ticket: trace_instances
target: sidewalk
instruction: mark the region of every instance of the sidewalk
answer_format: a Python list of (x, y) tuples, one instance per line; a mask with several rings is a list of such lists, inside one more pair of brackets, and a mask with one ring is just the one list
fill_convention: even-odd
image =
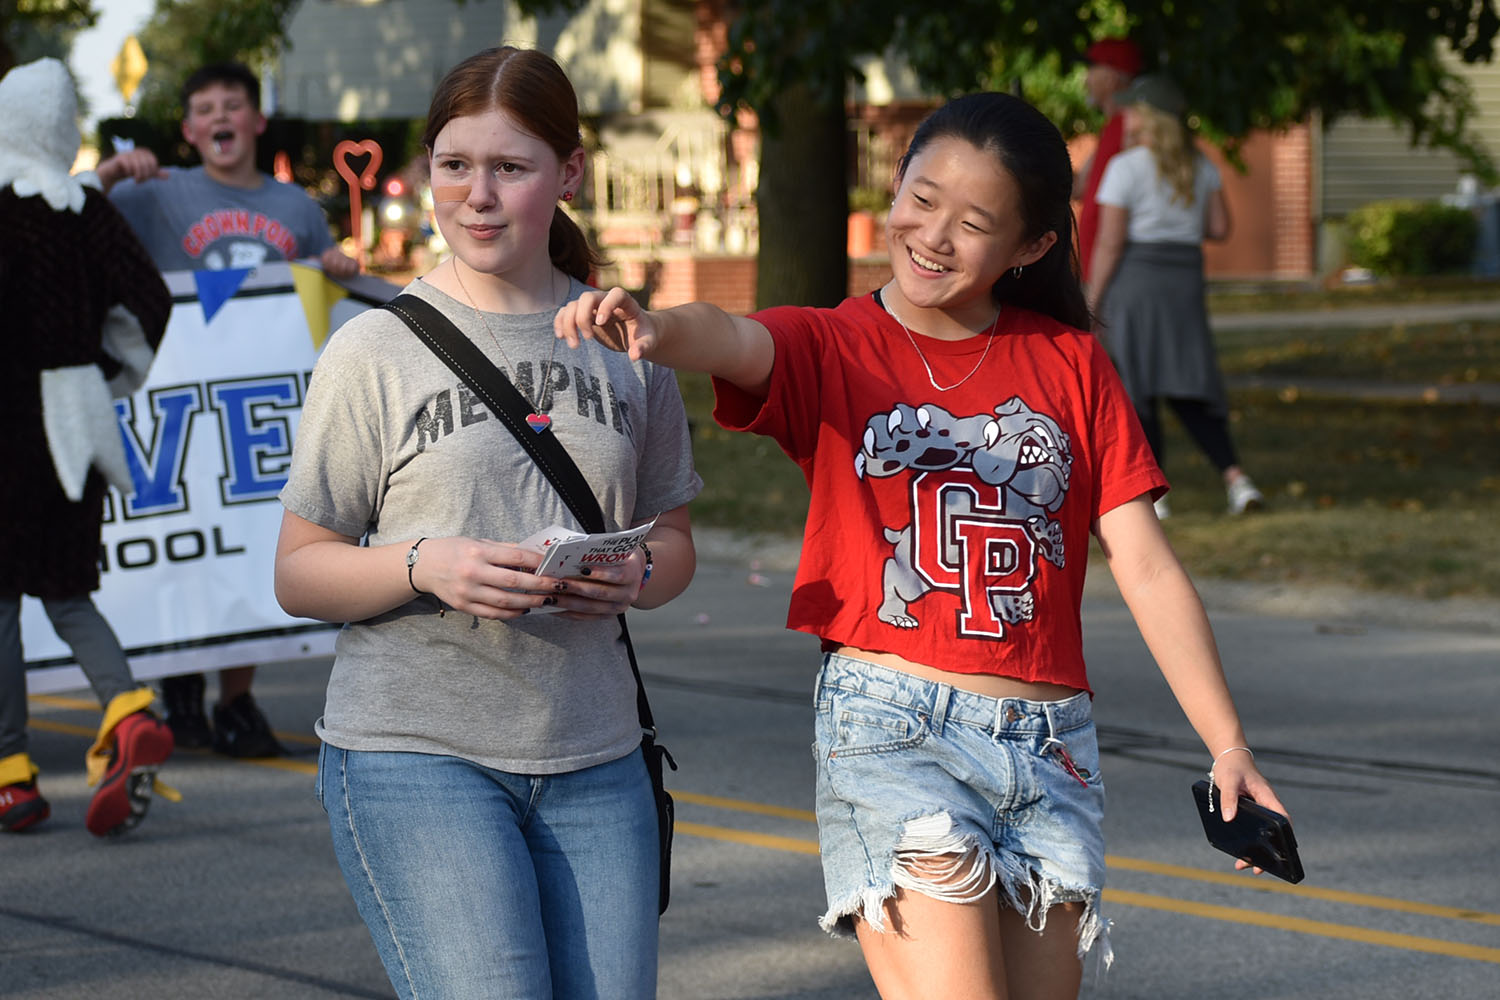
[(1500, 320), (1500, 298), (1490, 300), (1455, 302), (1423, 302), (1258, 312), (1253, 311), (1211, 314), (1210, 322), (1215, 330), (1355, 327), (1388, 324), (1401, 324), (1405, 325), (1483, 320)]
[[(1373, 627), (1452, 631), (1488, 634), (1500, 634), (1500, 600), (1456, 597), (1431, 600), (1331, 584), (1261, 583), (1195, 576), (1193, 581), (1209, 611), (1319, 621), (1322, 629), (1358, 632)], [(746, 536), (722, 529), (695, 525), (693, 532), (699, 559), (706, 563), (724, 563), (745, 568), (751, 586), (761, 586), (762, 574), (793, 573), (802, 547), (800, 537)], [(1106, 567), (1092, 564), (1085, 581), (1085, 596), (1090, 599), (1117, 600), (1116, 588)]]
[(1336, 396), (1365, 400), (1417, 401), (1436, 404), (1476, 404), (1500, 407), (1500, 383), (1484, 382), (1443, 384), (1435, 383), (1378, 382), (1330, 377), (1296, 375), (1274, 376), (1250, 375), (1225, 375), (1225, 385), (1232, 389), (1271, 389), (1279, 391), (1290, 389), (1315, 395)]

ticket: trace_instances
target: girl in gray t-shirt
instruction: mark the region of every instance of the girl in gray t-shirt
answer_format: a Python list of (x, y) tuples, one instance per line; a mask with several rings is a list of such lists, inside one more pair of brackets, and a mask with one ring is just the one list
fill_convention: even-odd
[(277, 597), (290, 614), (343, 623), (322, 720), (319, 786), (341, 867), (398, 995), (576, 996), (651, 997), (656, 979), (658, 865), (655, 802), (642, 757), (633, 678), (615, 617), (630, 607), (657, 607), (685, 589), (696, 561), (686, 505), (699, 492), (683, 407), (672, 371), (605, 350), (559, 351), (551, 323), (558, 306), (579, 296), (596, 257), (559, 205), (579, 188), (585, 164), (573, 91), (558, 65), (543, 53), (506, 47), (484, 51), (453, 68), (434, 94), (426, 132), (437, 223), (453, 255), (406, 289), (438, 309), (506, 374), (533, 409), (527, 421), (536, 433), (557, 435), (591, 484), (610, 529), (656, 521), (643, 546), (622, 565), (567, 580), (535, 576), (541, 555), (513, 544), (552, 524), (580, 527), (533, 460), (496, 416), (392, 313), (375, 309), (352, 320), (331, 339), (313, 372), (283, 502), (286, 507), (276, 564)]

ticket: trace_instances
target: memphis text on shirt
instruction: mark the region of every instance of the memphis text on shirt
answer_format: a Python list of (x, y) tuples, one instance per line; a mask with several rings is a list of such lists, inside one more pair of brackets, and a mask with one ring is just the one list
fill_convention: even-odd
[[(613, 385), (578, 367), (570, 367), (560, 362), (547, 366), (549, 387), (538, 408), (543, 412), (553, 413), (555, 405), (566, 405), (569, 394), (576, 402), (576, 411), (579, 417), (592, 417), (594, 421), (634, 440), (634, 430), (631, 426), (629, 404), (617, 397)], [(416, 414), (413, 428), (418, 452), (454, 432), (455, 427), (466, 428), (489, 419), (490, 415), (483, 403), (465, 384), (459, 383), (452, 389), (443, 389), (435, 394), (430, 404)], [(521, 361), (509, 377), (526, 400), (535, 400), (535, 369), (531, 361)], [(457, 400), (457, 420), (455, 424), (455, 396)]]

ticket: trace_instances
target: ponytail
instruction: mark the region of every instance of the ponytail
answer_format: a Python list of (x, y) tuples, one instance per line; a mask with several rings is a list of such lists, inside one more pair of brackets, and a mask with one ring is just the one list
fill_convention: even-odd
[(559, 205), (554, 211), (554, 216), (550, 227), (548, 249), (550, 258), (556, 267), (577, 280), (587, 283), (592, 273), (608, 261), (592, 248), (581, 226)]

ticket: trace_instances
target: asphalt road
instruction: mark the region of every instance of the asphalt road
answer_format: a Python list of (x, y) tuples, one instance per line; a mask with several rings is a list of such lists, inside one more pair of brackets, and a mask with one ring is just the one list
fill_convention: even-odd
[[(1219, 608), (1213, 617), (1252, 744), (1294, 816), (1308, 877), (1298, 888), (1238, 874), (1204, 842), (1188, 788), (1208, 765), (1106, 580), (1091, 586), (1084, 613), (1109, 798), (1110, 887), (1105, 898), (1117, 960), (1107, 975), (1090, 967), (1081, 996), (1089, 998), (1318, 998), (1493, 997), (1500, 978), (1500, 864), (1492, 843), (1500, 818), (1500, 634), (1475, 627), (1411, 627), (1306, 600), (1289, 612)], [(39, 832), (0, 839), (0, 996), (31, 999), (388, 997), (390, 989), (333, 862), (324, 817), (310, 790), (326, 660), (264, 666), (256, 694), (296, 754), (284, 760), (252, 764), (201, 753), (180, 754), (162, 774), (186, 795), (178, 805), (159, 801), (141, 828), (116, 842), (96, 842), (82, 827), (87, 798), (80, 759), (99, 716), (89, 696), (33, 698), (33, 746), (54, 816)], [(791, 576), (775, 558), (763, 569), (740, 559), (705, 563), (689, 593), (665, 609), (636, 615), (633, 626), (664, 741), (682, 766), (669, 780), (680, 804), (673, 903), (662, 923), (661, 998), (874, 998), (855, 945), (826, 938), (814, 923), (824, 904), (811, 815), (810, 697), (817, 643), (781, 628)]]

